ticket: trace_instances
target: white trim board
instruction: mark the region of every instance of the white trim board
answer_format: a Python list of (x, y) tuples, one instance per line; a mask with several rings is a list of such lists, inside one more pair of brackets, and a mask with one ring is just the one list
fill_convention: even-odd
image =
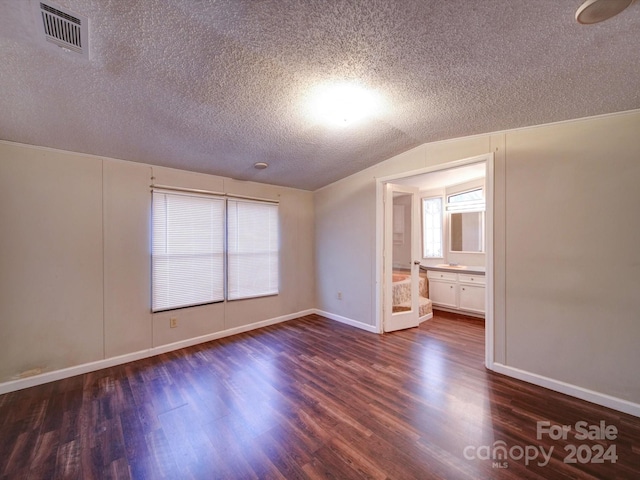
[[(0, 395), (94, 371), (146, 358), (202, 343), (226, 337), (313, 314), (320, 315), (329, 319), (373, 333), (379, 333), (375, 327), (346, 317), (316, 309), (309, 309), (303, 311), (258, 322), (251, 324), (193, 338), (140, 351), (41, 374), (36, 376), (0, 383)], [(493, 363), (493, 371), (500, 374), (565, 394), (599, 405), (635, 416), (640, 418), (640, 404), (629, 401), (546, 377), (498, 363)]]
[(618, 411), (626, 413), (640, 418), (640, 404), (595, 391), (526, 371), (517, 368), (494, 362), (492, 370), (508, 377), (517, 379), (561, 393), (583, 400)]
[(33, 376), (0, 383), (0, 395), (27, 388), (75, 376), (150, 357), (191, 346), (249, 331), (317, 313), (315, 309), (306, 310), (257, 322), (250, 324), (192, 338), (131, 353), (52, 371)]
[(372, 325), (366, 324), (359, 321), (317, 309), (313, 312), (319, 315), (338, 322), (373, 333), (380, 333), (376, 327)]

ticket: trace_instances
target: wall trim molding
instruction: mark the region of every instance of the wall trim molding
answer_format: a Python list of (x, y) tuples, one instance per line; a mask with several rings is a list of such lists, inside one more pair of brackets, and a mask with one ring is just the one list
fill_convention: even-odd
[[(359, 321), (318, 309), (308, 309), (302, 311), (277, 317), (184, 340), (139, 351), (40, 374), (30, 377), (8, 381), (0, 384), (0, 395), (59, 380), (150, 357), (237, 334), (288, 321), (309, 315), (316, 314), (327, 318), (359, 329), (378, 334), (376, 327)], [(498, 363), (493, 363), (492, 371), (501, 374), (609, 408), (635, 416), (640, 418), (640, 404), (564, 382), (506, 365)]]
[(376, 326), (365, 324), (359, 321), (335, 314), (321, 310), (315, 309), (315, 313), (322, 316), (338, 322), (346, 324), (369, 332), (378, 334), (379, 332)]
[(618, 411), (626, 413), (640, 418), (640, 404), (568, 383), (502, 364), (493, 362), (493, 371), (498, 373), (561, 393)]
[(316, 309), (309, 309), (273, 318), (238, 327), (228, 329), (172, 343), (134, 352), (48, 372), (33, 376), (0, 383), (0, 395), (67, 378), (154, 356), (187, 347), (249, 331), (317, 313)]

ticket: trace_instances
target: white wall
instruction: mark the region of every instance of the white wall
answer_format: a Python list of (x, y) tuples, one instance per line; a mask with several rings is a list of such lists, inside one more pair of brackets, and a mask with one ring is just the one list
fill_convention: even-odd
[[(319, 309), (359, 322), (366, 328), (375, 325), (376, 298), (375, 245), (376, 177), (384, 177), (491, 152), (495, 155), (494, 191), (495, 361), (509, 369), (570, 386), (575, 391), (582, 390), (638, 404), (640, 400), (640, 378), (637, 374), (640, 357), (637, 341), (640, 337), (640, 252), (640, 187), (640, 111), (427, 144), (316, 191), (316, 214)], [(335, 300), (335, 290), (343, 291), (343, 301)]]
[[(44, 374), (137, 352), (148, 352), (174, 342), (182, 342), (202, 336), (249, 328), (254, 324), (283, 318), (315, 308), (314, 210), (312, 193), (294, 189), (237, 181), (225, 178), (5, 142), (0, 142), (0, 216), (2, 223), (0, 248), (0, 391), (11, 381), (40, 372)], [(150, 314), (150, 216), (152, 175), (155, 183), (274, 199), (280, 202), (281, 234), (281, 293), (276, 296), (195, 307), (155, 314)], [(169, 317), (178, 317), (178, 328), (169, 328)]]

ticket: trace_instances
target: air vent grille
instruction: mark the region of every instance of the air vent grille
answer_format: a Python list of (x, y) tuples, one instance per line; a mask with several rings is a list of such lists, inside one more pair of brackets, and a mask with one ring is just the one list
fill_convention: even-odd
[(49, 42), (61, 47), (88, 57), (87, 32), (87, 19), (63, 10), (59, 7), (40, 2), (40, 12), (43, 24), (45, 38)]

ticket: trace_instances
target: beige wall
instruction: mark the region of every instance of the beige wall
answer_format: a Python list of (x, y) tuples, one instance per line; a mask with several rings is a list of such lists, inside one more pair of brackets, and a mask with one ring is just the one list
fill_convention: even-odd
[[(640, 381), (636, 371), (640, 361), (640, 349), (636, 346), (640, 335), (640, 266), (638, 249), (640, 245), (640, 188), (640, 111), (423, 145), (316, 192), (317, 265), (318, 308), (370, 326), (375, 325), (376, 297), (376, 179), (492, 152), (495, 156), (494, 179), (495, 361), (515, 369), (640, 404)], [(343, 301), (335, 299), (336, 290), (343, 291)]]
[[(143, 240), (150, 238), (149, 180), (151, 176), (151, 166), (111, 160), (103, 160), (104, 201), (103, 206), (104, 250), (104, 329), (105, 358), (112, 357), (150, 348), (154, 345), (152, 341), (152, 327), (149, 300), (151, 296), (151, 286), (148, 279), (151, 268), (150, 261), (150, 244)], [(86, 163), (93, 163), (95, 159), (80, 159)]]
[[(142, 351), (168, 344), (301, 312), (315, 307), (314, 211), (312, 192), (246, 182), (140, 164), (9, 143), (0, 141), (0, 217), (2, 221), (0, 250), (0, 383), (16, 379), (22, 374), (46, 373), (91, 362)], [(277, 296), (196, 307), (155, 314), (150, 314), (150, 187), (152, 174), (156, 183), (275, 199), (280, 201), (281, 233), (281, 293)], [(178, 317), (178, 328), (169, 328), (169, 317)]]
[(103, 317), (102, 165), (100, 161), (87, 161), (80, 157), (4, 144), (0, 148), (0, 307), (0, 381), (8, 380), (26, 371), (55, 370), (104, 358)]
[(640, 112), (529, 129), (507, 134), (506, 193), (506, 363), (525, 370), (621, 398), (640, 403), (640, 377), (637, 370), (640, 365), (640, 205)]
[[(349, 178), (317, 192), (315, 198), (316, 234), (317, 305), (320, 310), (351, 319), (366, 325), (374, 326), (375, 320), (375, 290), (375, 206), (376, 202), (375, 183), (373, 176), (364, 173)], [(342, 299), (337, 298), (337, 292), (342, 292)]]

